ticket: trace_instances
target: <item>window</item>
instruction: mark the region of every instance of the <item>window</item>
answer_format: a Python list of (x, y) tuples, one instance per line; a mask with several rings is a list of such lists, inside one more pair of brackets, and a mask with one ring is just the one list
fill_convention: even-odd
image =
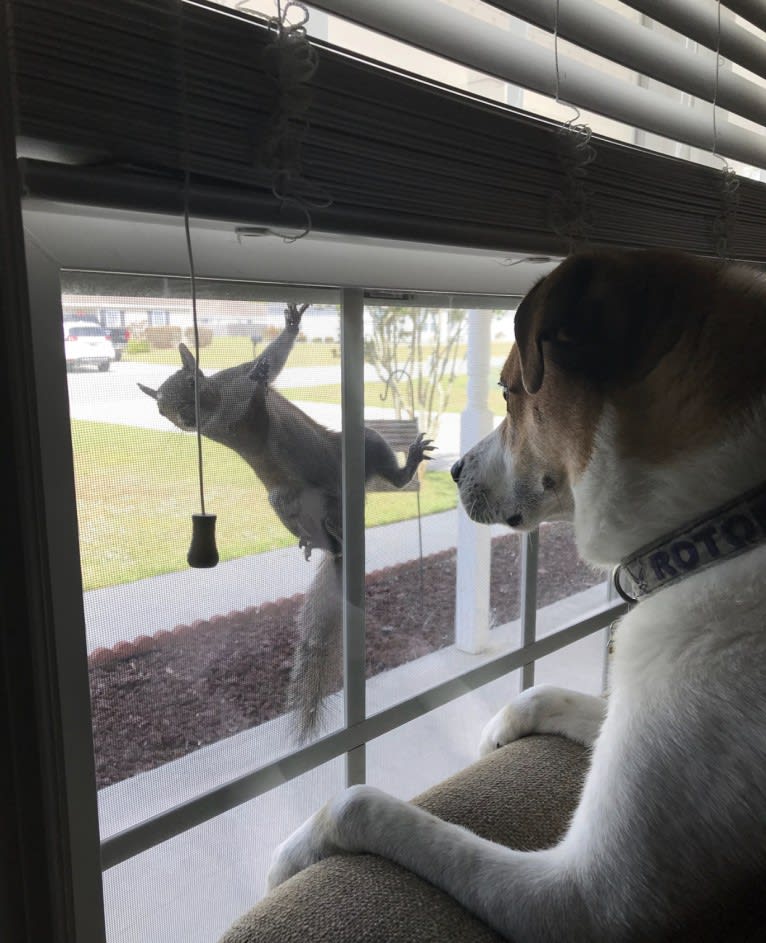
[[(579, 686), (597, 691), (603, 674), (603, 628), (614, 612), (601, 576), (576, 563), (569, 536), (560, 525), (543, 528), (538, 543), (462, 521), (448, 468), (461, 452), (461, 424), (469, 407), (484, 409), (487, 430), (502, 418), (503, 402), (494, 380), (509, 346), (514, 311), (524, 283), (537, 277), (540, 265), (512, 269), (520, 294), (487, 294), (510, 279), (499, 255), (463, 254), (453, 262), (485, 289), (480, 295), (435, 290), (444, 275), (445, 249), (341, 244), (328, 257), (322, 236), (294, 246), (305, 258), (305, 284), (244, 280), (241, 271), (268, 272), (268, 251), (285, 252), (275, 240), (231, 244), (229, 223), (208, 227), (197, 284), (201, 367), (206, 376), (256, 357), (282, 328), (286, 304), (311, 304), (275, 388), (311, 419), (342, 432), (348, 447), (357, 418), (381, 432), (404, 463), (404, 449), (421, 430), (435, 439), (434, 459), (400, 490), (372, 480), (365, 496), (361, 475), (346, 472), (345, 501), (364, 510), (357, 523), (360, 553), (344, 554), (347, 584), (362, 589), (365, 635), (349, 623), (344, 665), (336, 661), (321, 724), (300, 741), (288, 701), (302, 608), (320, 563), (321, 549), (306, 555), (275, 513), (257, 476), (230, 448), (202, 439), (207, 508), (218, 515), (219, 565), (210, 571), (186, 566), (191, 514), (197, 507), (195, 437), (172, 424), (138, 384), (155, 390), (181, 366), (178, 343), (192, 345), (189, 281), (163, 250), (161, 219), (131, 217), (131, 227), (142, 226), (155, 273), (167, 257), (165, 275), (143, 275), (139, 256), (133, 273), (110, 274), (110, 258), (122, 243), (119, 213), (75, 227), (90, 247), (88, 228), (111, 233), (90, 256), (70, 239), (77, 208), (28, 208), (26, 226), (61, 262), (34, 272), (41, 285), (51, 278), (65, 308), (88, 305), (124, 311), (133, 347), (111, 371), (71, 374), (67, 389), (83, 596), (59, 617), (63, 634), (85, 630), (108, 940), (127, 942), (139, 925), (148, 936), (167, 939), (213, 938), (261, 894), (272, 847), (319, 801), (349, 781), (390, 782), (391, 749), (400, 758), (395, 791), (408, 795), (472, 760), (469, 723), (456, 742), (450, 726), (438, 730), (436, 715), (448, 717), (455, 697), (476, 690), (474, 744), (485, 716), (522, 684), (521, 666), (543, 654), (559, 674), (576, 673)], [(455, 602), (462, 554), (489, 555), (483, 617), (469, 622)], [(571, 668), (553, 649), (589, 635), (595, 640)], [(558, 574), (555, 587), (540, 580), (535, 604), (535, 555)], [(418, 745), (425, 735), (443, 755), (440, 764), (424, 763)], [(151, 298), (162, 298), (168, 324), (150, 324)], [(341, 279), (361, 272), (373, 287), (349, 286)], [(38, 310), (39, 331), (47, 333), (56, 321)], [(412, 276), (430, 281), (433, 291), (410, 288)], [(324, 268), (324, 286), (311, 279), (316, 265)], [(188, 883), (188, 861), (195, 861), (195, 884)], [(54, 362), (61, 350), (48, 342)]]
[(124, 327), (124, 311), (118, 308), (108, 307), (99, 309), (99, 319), (102, 324), (107, 327)]
[(167, 326), (170, 322), (170, 315), (168, 311), (163, 309), (149, 309), (147, 312), (147, 316), (148, 326), (157, 327)]

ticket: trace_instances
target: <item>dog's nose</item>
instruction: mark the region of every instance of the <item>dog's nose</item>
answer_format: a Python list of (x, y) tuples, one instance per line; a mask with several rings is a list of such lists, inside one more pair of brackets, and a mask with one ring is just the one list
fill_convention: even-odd
[(465, 462), (461, 459), (456, 462), (452, 465), (450, 472), (451, 476), (456, 483), (458, 482)]

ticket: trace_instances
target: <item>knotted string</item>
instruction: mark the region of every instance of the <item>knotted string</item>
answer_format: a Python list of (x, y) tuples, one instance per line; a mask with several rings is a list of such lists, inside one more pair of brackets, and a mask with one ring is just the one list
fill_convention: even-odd
[(556, 0), (554, 28), (555, 103), (565, 105), (573, 110), (574, 114), (568, 121), (562, 123), (557, 136), (559, 161), (564, 174), (564, 182), (560, 191), (551, 196), (551, 227), (567, 244), (567, 254), (571, 254), (581, 243), (588, 241), (593, 229), (593, 223), (586, 183), (588, 167), (598, 156), (592, 141), (592, 129), (585, 123), (580, 121), (581, 113), (577, 106), (561, 98), (560, 90), (559, 45), (559, 14), (560, 0)]
[[(298, 234), (271, 230), (288, 242), (293, 242), (309, 233), (312, 225), (310, 209), (328, 207), (333, 200), (324, 189), (308, 180), (303, 173), (302, 147), (309, 125), (307, 116), (312, 100), (312, 91), (309, 84), (318, 67), (318, 54), (309, 41), (306, 26), (309, 19), (309, 11), (303, 3), (290, 0), (282, 7), (281, 0), (277, 0), (277, 16), (269, 19), (269, 28), (275, 36), (263, 52), (265, 69), (276, 85), (276, 102), (261, 154), (262, 161), (271, 172), (271, 184), (272, 192), (283, 210), (297, 210), (302, 223)], [(288, 19), (289, 15), (298, 13), (297, 19), (291, 23)]]
[(721, 0), (717, 0), (717, 38), (715, 56), (714, 92), (712, 106), (712, 124), (713, 138), (711, 152), (712, 156), (721, 162), (719, 181), (719, 209), (712, 226), (717, 256), (723, 260), (729, 258), (730, 240), (736, 221), (739, 198), (739, 180), (735, 172), (724, 157), (718, 153), (717, 103), (718, 99), (721, 58), (720, 54), (721, 42)]

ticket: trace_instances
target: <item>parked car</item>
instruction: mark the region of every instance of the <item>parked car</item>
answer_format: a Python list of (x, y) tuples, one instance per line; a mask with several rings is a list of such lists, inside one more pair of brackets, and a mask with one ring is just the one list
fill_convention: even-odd
[(130, 338), (130, 331), (123, 327), (113, 327), (104, 329), (112, 342), (115, 350), (115, 359), (120, 362), (122, 354), (125, 349)]
[(91, 321), (64, 321), (63, 326), (67, 369), (83, 365), (96, 365), (99, 371), (108, 371), (112, 361), (117, 359), (114, 345), (104, 329), (98, 323)]

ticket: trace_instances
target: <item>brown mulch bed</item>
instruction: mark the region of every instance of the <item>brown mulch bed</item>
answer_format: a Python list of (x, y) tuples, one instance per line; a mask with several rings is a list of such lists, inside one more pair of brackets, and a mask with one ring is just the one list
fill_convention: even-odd
[[(298, 596), (216, 617), (94, 653), (89, 660), (94, 743), (98, 787), (103, 787), (173, 760), (204, 746), (283, 714), (295, 640), (295, 621), (304, 596)], [(417, 561), (378, 571), (367, 576), (367, 677), (387, 670), (451, 644), (454, 640), (455, 550), (450, 550), (424, 558), (422, 568)], [(544, 606), (603, 580), (578, 558), (568, 526), (547, 524), (540, 534), (538, 606)], [(511, 534), (492, 541), (491, 601), (493, 624), (500, 625), (519, 617), (520, 540)]]

